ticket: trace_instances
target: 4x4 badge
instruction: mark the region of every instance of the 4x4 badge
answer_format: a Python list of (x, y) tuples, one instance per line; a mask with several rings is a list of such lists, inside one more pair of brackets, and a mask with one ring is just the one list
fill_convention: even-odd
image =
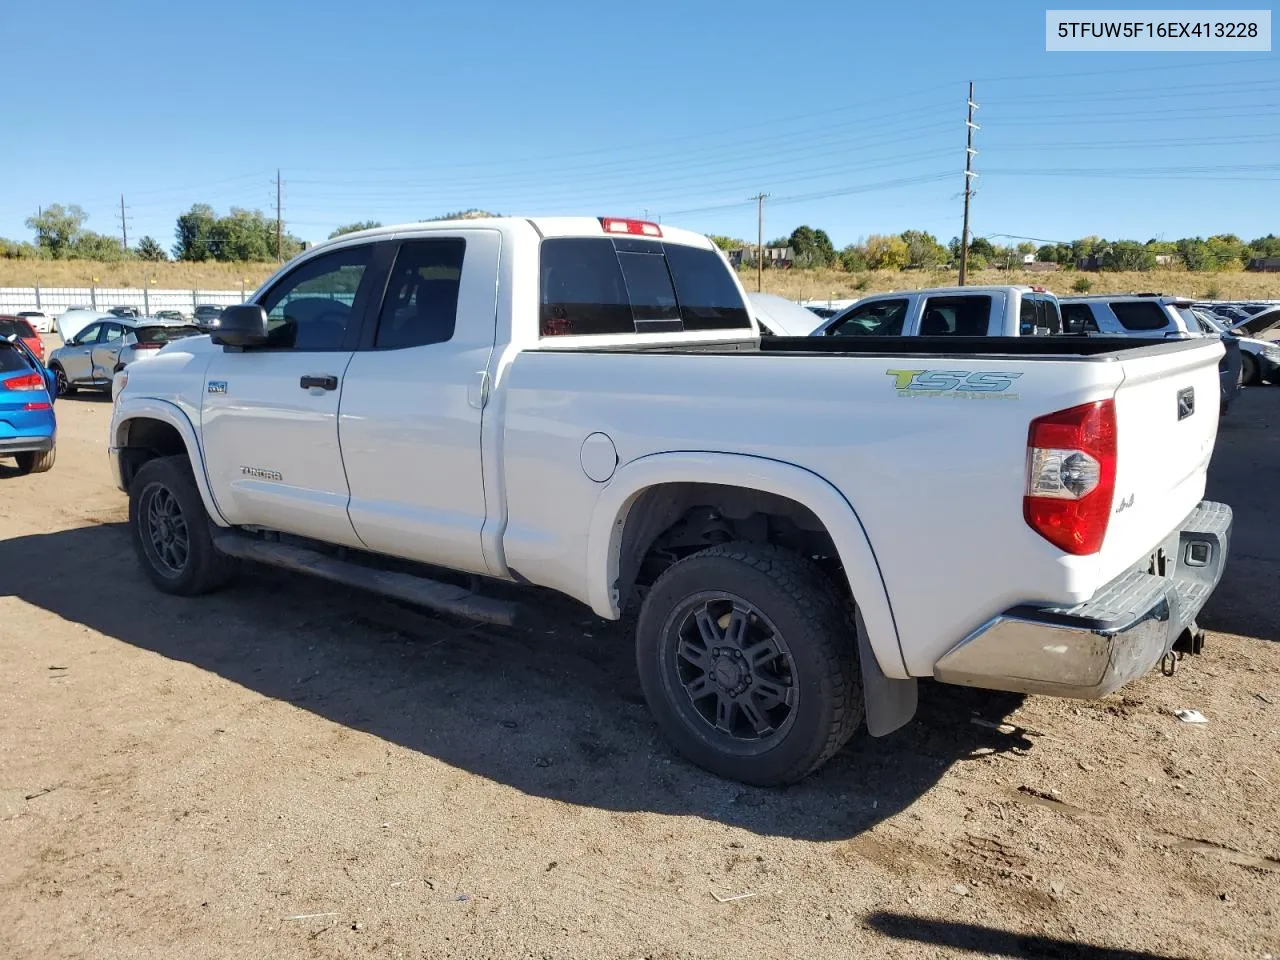
[(209, 381), (207, 385), (207, 392), (210, 394), (226, 394), (227, 390), (227, 381)]

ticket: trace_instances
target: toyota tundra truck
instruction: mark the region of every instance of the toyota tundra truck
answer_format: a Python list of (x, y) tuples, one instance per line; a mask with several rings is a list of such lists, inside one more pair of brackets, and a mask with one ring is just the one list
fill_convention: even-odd
[(861, 727), (881, 737), (915, 715), (917, 679), (1075, 698), (1100, 698), (1202, 642), (1195, 617), (1223, 573), (1232, 519), (1228, 506), (1202, 500), (1217, 425), (1219, 341), (1050, 336), (770, 337), (762, 340), (734, 271), (706, 237), (662, 224), (604, 217), (445, 221), (352, 233), (307, 251), (273, 275), (248, 303), (227, 308), (212, 335), (181, 339), (116, 375), (109, 447), (142, 570), (162, 592), (203, 595), (256, 560), (460, 615), (511, 624), (535, 587), (563, 592), (609, 620), (634, 612), (638, 676), (658, 726), (690, 760), (720, 775), (760, 785), (793, 782), (821, 766)]

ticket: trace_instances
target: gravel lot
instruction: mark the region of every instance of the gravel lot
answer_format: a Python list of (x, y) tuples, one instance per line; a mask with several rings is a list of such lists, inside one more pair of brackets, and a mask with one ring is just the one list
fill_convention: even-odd
[[(683, 763), (658, 737), (640, 698), (626, 625), (601, 624), (569, 600), (538, 596), (545, 622), (525, 632), (475, 627), (283, 573), (254, 571), (220, 594), (191, 602), (157, 594), (137, 571), (125, 530), (126, 498), (112, 487), (104, 448), (110, 403), (86, 395), (59, 401), (59, 459), (52, 473), (28, 478), (0, 466), (0, 958), (141, 957), (966, 957), (1166, 958), (1280, 957), (1280, 508), (1280, 388), (1248, 389), (1223, 423), (1209, 489), (1236, 509), (1236, 535), (1226, 579), (1200, 622), (1211, 631), (1204, 656), (1185, 661), (1172, 679), (1154, 675), (1101, 702), (1079, 703), (924, 685), (919, 720), (886, 740), (857, 739), (827, 768), (798, 787), (770, 792), (718, 780)], [(1198, 708), (1209, 724), (1182, 724), (1171, 710)]]

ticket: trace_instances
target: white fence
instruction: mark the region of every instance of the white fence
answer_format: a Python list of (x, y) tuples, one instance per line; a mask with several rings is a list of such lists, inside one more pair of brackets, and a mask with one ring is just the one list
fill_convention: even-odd
[(145, 315), (161, 310), (177, 310), (190, 314), (198, 304), (230, 305), (243, 302), (254, 290), (185, 290), (150, 288), (107, 288), (101, 287), (61, 288), (30, 287), (26, 288), (0, 288), (0, 313), (14, 313), (20, 310), (40, 310), (47, 314), (56, 315), (71, 307), (86, 307), (104, 311), (115, 306), (135, 306)]

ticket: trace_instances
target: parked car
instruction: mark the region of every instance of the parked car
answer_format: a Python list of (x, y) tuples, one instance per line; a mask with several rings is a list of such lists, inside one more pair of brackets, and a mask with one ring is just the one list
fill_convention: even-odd
[(15, 336), (19, 339), (43, 362), (44, 358), (44, 345), (42, 339), (25, 318), (17, 316), (0, 315), (0, 338)]
[(0, 457), (13, 457), (21, 474), (46, 472), (53, 466), (56, 452), (56, 421), (53, 408), (55, 391), (51, 376), (35, 355), (16, 337), (0, 338)]
[(72, 395), (80, 388), (93, 388), (110, 393), (113, 376), (134, 360), (154, 354), (170, 341), (198, 335), (200, 331), (193, 325), (159, 320), (150, 317), (122, 318), (111, 316), (88, 324), (62, 346), (51, 352), (48, 363), (57, 378), (57, 391), (60, 396)]
[(1219, 364), (1220, 412), (1225, 414), (1238, 392), (1242, 373), (1241, 349), (1234, 333), (1205, 330), (1193, 310), (1191, 300), (1155, 294), (1068, 296), (1061, 300), (1065, 332), (1074, 334), (1116, 336), (1151, 337), (1211, 336), (1223, 343), (1224, 352)]
[[(691, 760), (721, 775), (759, 784), (791, 783), (824, 764), (861, 725), (883, 736), (915, 715), (917, 677), (977, 687), (1088, 698), (1103, 696), (1202, 640), (1194, 619), (1222, 573), (1232, 511), (1201, 499), (1217, 433), (1217, 341), (1033, 336), (1014, 338), (760, 337), (737, 276), (707, 238), (663, 224), (610, 218), (567, 217), (411, 224), (344, 237), (303, 252), (249, 303), (228, 307), (211, 337), (190, 337), (119, 373), (108, 443), (118, 485), (128, 492), (131, 537), (143, 572), (161, 592), (189, 596), (217, 589), (237, 558), (281, 566), (493, 622), (510, 624), (519, 610), (486, 592), (481, 577), (548, 588), (576, 597), (608, 620), (639, 607), (635, 641), (641, 686), (660, 727)], [(1057, 303), (1025, 288), (1014, 295), (1035, 327)], [(945, 306), (968, 320), (968, 305)]]
[(841, 337), (862, 336), (948, 336), (971, 337), (1048, 335), (1062, 332), (1062, 322), (1056, 298), (1043, 287), (1018, 286), (976, 286), (933, 288), (877, 294), (863, 298), (817, 327), (812, 335)]
[(76, 336), (78, 332), (92, 322), (104, 319), (114, 319), (113, 315), (88, 307), (70, 307), (55, 319), (55, 329), (64, 344)]
[(191, 317), (177, 310), (157, 310), (151, 315), (158, 319), (163, 319), (186, 323), (191, 321)]
[(217, 326), (218, 320), (223, 311), (223, 306), (203, 304), (195, 306), (193, 317), (194, 322), (201, 330), (206, 332)]
[(27, 321), (37, 333), (42, 334), (52, 333), (53, 329), (53, 318), (41, 310), (31, 310), (29, 311), (18, 311), (16, 315), (21, 318)]
[(1233, 334), (1220, 317), (1206, 311), (1192, 308), (1206, 332), (1216, 332), (1221, 335), (1233, 337), (1240, 350), (1241, 366), (1239, 377), (1240, 383), (1247, 386), (1259, 385), (1265, 382), (1276, 382), (1280, 377), (1280, 344), (1269, 341)]
[(808, 336), (821, 322), (819, 317), (809, 309), (795, 302), (777, 295), (756, 292), (747, 294), (747, 298), (760, 329), (762, 335), (779, 336)]
[(1272, 307), (1264, 311), (1261, 311), (1232, 325), (1231, 330), (1238, 334), (1268, 341), (1280, 340), (1280, 307)]
[(108, 309), (108, 314), (122, 318), (130, 318), (139, 316), (140, 312), (138, 308), (131, 306), (115, 306)]

